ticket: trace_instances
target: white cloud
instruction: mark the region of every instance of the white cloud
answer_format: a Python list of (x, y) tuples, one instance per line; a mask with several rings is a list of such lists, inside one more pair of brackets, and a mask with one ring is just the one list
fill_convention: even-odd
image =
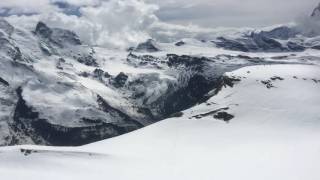
[(157, 6), (146, 4), (142, 1), (130, 0), (123, 1), (116, 0), (112, 0), (102, 3), (101, 7), (86, 7), (81, 9), (84, 18), (92, 22), (97, 30), (104, 33), (99, 34), (97, 38), (97, 44), (107, 44), (112, 41), (120, 46), (122, 46), (129, 43), (129, 44), (146, 39), (148, 35), (145, 30), (152, 24), (158, 20), (156, 16), (154, 15), (154, 11), (157, 10)]
[(10, 14), (31, 13), (36, 13), (50, 11), (55, 8), (51, 6), (49, 0), (1, 0), (0, 3), (0, 8), (9, 8), (10, 10)]
[(98, 6), (89, 6), (81, 7), (80, 11), (83, 15), (80, 17), (63, 14), (62, 12), (52, 11), (38, 15), (28, 17), (24, 16), (22, 22), (17, 16), (13, 16), (7, 19), (16, 24), (28, 24), (32, 23), (35, 27), (35, 21), (40, 20), (48, 24), (49, 26), (69, 29), (75, 31), (84, 41), (93, 45), (98, 45), (108, 47), (113, 47), (126, 48), (129, 46), (133, 46), (140, 42), (150, 38), (148, 31), (152, 25), (158, 21), (158, 20), (154, 13), (157, 9), (157, 6), (144, 3), (143, 1), (135, 0), (110, 0), (102, 3)]
[[(59, 27), (69, 29), (74, 31), (86, 42), (93, 45), (98, 45), (108, 47), (126, 48), (134, 45), (151, 37), (164, 42), (170, 42), (185, 38), (209, 39), (217, 35), (217, 31), (211, 28), (221, 26), (265, 26), (271, 24), (292, 21), (303, 11), (293, 12), (299, 4), (301, 8), (306, 15), (310, 14), (314, 6), (312, 2), (317, 0), (311, 0), (306, 3), (301, 0), (273, 0), (244, 0), (240, 2), (235, 0), (165, 0), (161, 1), (153, 0), (146, 0), (149, 4), (141, 0), (0, 0), (0, 7), (13, 7), (18, 10), (24, 9), (34, 10), (38, 9), (39, 15), (27, 16), (12, 16), (7, 18), (13, 23), (33, 29), (40, 19), (52, 27)], [(81, 16), (66, 15), (52, 6), (49, 2), (58, 2), (67, 2), (73, 5), (80, 6)], [(153, 6), (150, 2), (157, 4)], [(277, 6), (273, 5), (277, 2)]]

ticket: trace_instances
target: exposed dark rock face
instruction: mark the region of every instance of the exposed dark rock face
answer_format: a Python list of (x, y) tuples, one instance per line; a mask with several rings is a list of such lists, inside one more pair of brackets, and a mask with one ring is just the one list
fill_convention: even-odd
[[(118, 110), (113, 108), (109, 105), (99, 96), (97, 100), (103, 111), (110, 113), (113, 117), (118, 118), (122, 118), (125, 123), (119, 124), (106, 123), (101, 120), (92, 120), (84, 118), (83, 117), (83, 121), (86, 121), (88, 125), (84, 126), (74, 127), (69, 127), (50, 123), (48, 120), (39, 118), (39, 113), (35, 111), (32, 107), (29, 107), (25, 101), (22, 96), (22, 88), (17, 88), (17, 94), (19, 98), (16, 107), (14, 114), (14, 124), (12, 124), (13, 130), (31, 138), (36, 144), (42, 144), (60, 146), (76, 146), (85, 144), (109, 138), (123, 134), (137, 129), (143, 126), (125, 114)], [(11, 144), (19, 144), (19, 137), (15, 137)]]
[(113, 84), (116, 88), (120, 88), (124, 86), (126, 83), (128, 79), (128, 76), (122, 72), (118, 74), (114, 79)]
[(316, 17), (320, 17), (320, 2), (319, 4), (313, 11), (311, 15), (311, 17), (316, 18)]
[(62, 57), (67, 57), (75, 59), (80, 63), (90, 66), (97, 67), (98, 65), (95, 55), (95, 53), (93, 49), (89, 47), (85, 46), (81, 46), (82, 44), (80, 38), (73, 32), (68, 30), (57, 28), (52, 28), (48, 27), (45, 23), (39, 22), (36, 27), (34, 33), (38, 38), (39, 46), (44, 55), (50, 56), (54, 55)]
[(181, 41), (178, 42), (174, 44), (177, 46), (182, 46), (186, 44), (185, 42)]
[(216, 82), (208, 80), (207, 78), (200, 75), (194, 75), (193, 78), (192, 76), (186, 86), (176, 90), (174, 90), (167, 95), (162, 99), (159, 100), (163, 102), (162, 113), (164, 117), (186, 109), (189, 108), (198, 103), (204, 102), (207, 98), (204, 98), (207, 93), (214, 88), (215, 88)]
[(131, 131), (143, 126), (136, 120), (131, 118), (131, 117), (117, 109), (114, 108), (107, 103), (102, 97), (98, 95), (97, 100), (101, 109), (105, 112), (111, 114), (111, 116), (115, 117), (119, 117), (125, 122), (124, 125), (127, 128), (129, 128), (126, 130)]
[(287, 44), (288, 48), (292, 51), (303, 51), (307, 48), (294, 42), (289, 41)]
[[(182, 110), (184, 110), (202, 101), (203, 97), (204, 96), (215, 87), (217, 78), (206, 74), (209, 71), (214, 71), (214, 67), (210, 67), (209, 63), (212, 63), (211, 59), (203, 58), (205, 57), (180, 56), (173, 54), (168, 54), (165, 62), (151, 56), (144, 57), (132, 55), (131, 54), (129, 59), (131, 63), (139, 64), (139, 60), (141, 60), (145, 66), (151, 65), (156, 66), (162, 66), (174, 70), (180, 76), (179, 81), (180, 82), (168, 81), (163, 82), (157, 75), (153, 75), (151, 74), (142, 76), (136, 80), (128, 82), (128, 86), (132, 92), (137, 92), (131, 97), (138, 101), (144, 102), (138, 106), (144, 107), (142, 113), (155, 121), (163, 119)], [(165, 83), (167, 87), (166, 91), (157, 95), (157, 99), (153, 96), (149, 97), (146, 92), (152, 90), (148, 87), (154, 84), (160, 84)], [(149, 99), (153, 99), (151, 103)]]
[(204, 67), (205, 63), (211, 61), (210, 59), (203, 57), (193, 57), (185, 55), (180, 56), (173, 54), (168, 54), (167, 57), (168, 60), (167, 65), (170, 67), (175, 67), (175, 68), (179, 66), (184, 66), (187, 68), (192, 68), (197, 71), (201, 72), (203, 67)]
[(53, 32), (45, 23), (41, 22), (39, 22), (36, 27), (35, 32), (37, 35), (43, 38), (51, 38), (51, 36)]
[[(20, 86), (16, 91), (18, 97), (18, 101), (13, 115), (14, 123), (10, 126), (12, 126), (13, 131), (18, 132), (20, 136), (27, 136), (31, 138), (35, 143), (40, 144), (46, 144), (46, 143), (43, 138), (37, 137), (37, 136), (32, 127), (32, 123), (34, 123), (34, 121), (39, 121), (39, 113), (34, 111), (31, 107), (27, 106), (26, 101), (23, 99), (22, 94), (22, 89)], [(14, 137), (11, 143), (12, 144), (18, 144), (21, 142), (19, 142), (21, 138), (19, 137)]]
[(3, 84), (5, 86), (9, 86), (9, 83), (0, 77), (0, 84)]
[(281, 51), (285, 51), (285, 49), (286, 48), (282, 47), (282, 44), (275, 40), (264, 35), (260, 33), (252, 33), (250, 37), (253, 41), (258, 49), (262, 49), (264, 51), (275, 51), (273, 52)]
[(102, 69), (95, 69), (93, 73), (93, 77), (101, 81), (103, 80), (103, 77), (105, 73)]
[(315, 45), (317, 46), (313, 46), (312, 49), (320, 50), (320, 45)]
[(63, 47), (65, 43), (68, 43), (72, 45), (81, 45), (81, 42), (79, 38), (74, 32), (67, 30), (56, 28), (52, 29), (48, 27), (45, 23), (41, 22), (39, 22), (36, 27), (35, 32), (35, 34), (42, 38), (46, 39), (57, 45), (61, 47)]
[(44, 120), (33, 123), (33, 127), (38, 135), (42, 137), (47, 142), (51, 145), (60, 146), (77, 146), (86, 144), (113, 137), (123, 134), (128, 131), (125, 129), (112, 124), (105, 123), (95, 124), (85, 127), (65, 127), (57, 125), (54, 125)]
[(66, 62), (65, 59), (61, 58), (59, 58), (57, 63), (56, 66), (57, 69), (63, 70), (63, 64)]
[[(156, 121), (170, 117), (181, 111), (189, 108), (199, 103), (205, 102), (208, 99), (213, 95), (219, 92), (223, 86), (233, 86), (233, 83), (240, 80), (236, 78), (231, 78), (223, 76), (224, 71), (223, 66), (216, 66), (214, 58), (199, 57), (183, 55), (168, 54), (165, 62), (151, 56), (137, 56), (129, 53), (130, 58), (128, 58), (129, 63), (139, 64), (139, 60), (143, 62), (143, 66), (156, 65), (161, 66), (165, 69), (169, 68), (171, 71), (176, 72), (178, 82), (169, 80), (165, 81), (161, 80), (158, 75), (154, 74), (142, 75), (140, 78), (133, 81), (129, 81), (126, 86), (130, 92), (134, 92), (130, 98), (134, 99), (135, 102), (142, 102), (142, 104), (136, 104), (141, 110), (140, 112), (150, 119)], [(149, 87), (155, 84), (162, 84), (164, 82), (167, 86), (165, 92), (151, 96), (146, 95), (155, 87)], [(213, 94), (207, 94), (214, 89), (217, 91)], [(225, 67), (229, 69), (233, 67)]]
[(224, 111), (230, 110), (229, 109), (229, 107), (224, 107), (226, 108), (222, 108), (211, 111), (207, 113), (199, 114), (191, 117), (192, 120), (192, 118), (201, 119), (205, 117), (211, 116), (216, 119), (226, 121), (224, 122), (229, 122), (230, 120), (234, 118), (234, 116)]
[(90, 76), (90, 73), (86, 72), (82, 72), (79, 74), (81, 77), (85, 77), (86, 78)]
[(98, 65), (98, 63), (97, 63), (95, 58), (91, 55), (83, 55), (77, 58), (77, 60), (78, 62), (86, 65), (89, 66), (97, 67)]
[(262, 31), (260, 34), (267, 37), (276, 39), (287, 40), (290, 38), (291, 38), (295, 37), (298, 33), (299, 32), (294, 29), (295, 28), (290, 28), (286, 26), (283, 26), (276, 28), (270, 31)]
[(9, 41), (8, 38), (4, 37), (1, 37), (0, 35), (0, 50), (5, 52), (8, 56), (9, 57), (13, 60), (16, 61), (22, 61), (23, 57), (22, 59), (22, 54), (19, 47), (18, 47), (14, 44)]
[(278, 52), (303, 51), (306, 49), (305, 45), (290, 41), (285, 44), (280, 43), (281, 40), (288, 40), (292, 38), (296, 37), (299, 32), (295, 28), (285, 27), (287, 26), (282, 26), (269, 31), (252, 32), (248, 35), (244, 35), (241, 37), (233, 39), (229, 39), (224, 37), (218, 37), (216, 41), (211, 41), (218, 47), (236, 51), (251, 52)]
[(222, 108), (211, 111), (207, 113), (200, 114), (190, 117), (189, 119), (195, 118), (196, 119), (202, 119), (202, 118), (211, 116), (215, 119), (220, 120), (222, 120), (228, 123), (228, 122), (234, 118), (234, 115), (230, 114), (227, 112), (225, 111), (229, 110), (229, 107), (225, 107), (227, 108)]
[(219, 41), (213, 41), (217, 46), (223, 48), (231, 50), (239, 51), (248, 52), (249, 50), (245, 45), (237, 41), (227, 39), (223, 37), (220, 37), (216, 39)]
[(24, 149), (20, 149), (20, 151), (23, 155), (28, 156), (33, 153), (37, 153), (37, 151), (35, 150)]
[(265, 85), (268, 89), (274, 88), (276, 86), (273, 85), (271, 80), (264, 80), (266, 81), (261, 81), (261, 83)]
[(55, 28), (52, 34), (51, 40), (57, 44), (62, 45), (67, 42), (68, 43), (72, 45), (77, 46), (82, 44), (79, 38), (74, 32), (66, 30), (60, 29)]
[(154, 40), (150, 39), (149, 40), (145, 41), (147, 42), (141, 43), (136, 47), (135, 51), (142, 52), (155, 52), (160, 51), (160, 49)]
[(269, 79), (271, 80), (265, 80), (260, 82), (265, 85), (268, 89), (275, 88), (275, 87), (272, 82), (277, 81), (283, 81), (284, 79), (284, 78), (276, 76), (274, 76)]
[(182, 117), (184, 115), (183, 112), (179, 112), (175, 113), (169, 116), (168, 118), (173, 118), (176, 117), (174, 118)]
[(215, 119), (224, 120), (222, 121), (228, 122), (235, 117), (233, 116), (235, 115), (232, 115), (228, 113), (223, 111), (224, 112), (219, 112), (213, 116)]
[(278, 76), (274, 76), (274, 77), (269, 78), (273, 81), (279, 80), (282, 81), (285, 79), (283, 78)]
[(130, 52), (127, 58), (127, 62), (136, 67), (140, 67), (149, 66), (151, 67), (161, 69), (160, 64), (165, 64), (166, 62), (156, 57), (154, 57), (150, 55), (144, 55), (138, 56)]

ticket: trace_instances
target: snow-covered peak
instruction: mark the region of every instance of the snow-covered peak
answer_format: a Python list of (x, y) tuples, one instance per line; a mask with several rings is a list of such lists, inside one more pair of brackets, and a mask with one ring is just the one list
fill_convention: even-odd
[(281, 26), (276, 28), (275, 28), (269, 31), (262, 31), (261, 34), (266, 36), (272, 38), (283, 40), (287, 40), (291, 38), (293, 38), (298, 34), (297, 30), (296, 30), (293, 28), (291, 28), (287, 26)]
[(67, 44), (74, 45), (81, 45), (81, 42), (79, 37), (73, 32), (68, 30), (57, 28), (52, 28), (48, 27), (45, 23), (41, 22), (39, 22), (36, 27), (35, 32), (35, 34), (42, 38), (46, 39), (55, 43), (58, 45), (62, 46)]
[[(6, 109), (12, 109), (16, 112), (4, 112), (15, 116), (8, 116), (15, 119), (15, 126), (27, 126), (27, 128), (11, 130), (20, 134), (16, 136), (12, 133), (5, 143), (10, 143), (10, 138), (18, 139), (13, 144), (31, 143), (57, 145), (79, 145), (119, 135), (166, 118), (202, 102), (214, 94), (207, 93), (224, 85), (223, 73), (242, 67), (259, 64), (286, 63), (315, 63), (313, 57), (307, 59), (303, 56), (320, 56), (309, 48), (320, 48), (316, 45), (319, 40), (309, 41), (290, 41), (296, 37), (291, 35), (291, 29), (284, 27), (270, 31), (247, 33), (231, 36), (222, 36), (215, 41), (190, 39), (182, 39), (177, 43), (160, 43), (150, 39), (130, 52), (99, 47), (82, 44), (78, 36), (69, 30), (47, 26), (45, 22), (39, 22), (33, 31), (21, 28), (21, 26), (12, 26), (4, 20), (0, 22), (0, 31), (2, 35), (0, 39), (0, 76), (9, 86), (4, 91), (8, 91), (13, 95), (8, 95), (8, 101), (15, 101)], [(52, 129), (43, 133), (44, 126)], [(58, 134), (62, 136), (54, 138), (51, 134)], [(26, 110), (34, 116), (27, 116)], [(6, 137), (0, 133), (0, 139)], [(310, 53), (304, 53), (305, 48)], [(282, 53), (279, 55), (270, 51)]]
[(160, 48), (156, 41), (152, 39), (149, 39), (145, 42), (141, 43), (136, 47), (135, 51), (142, 52), (156, 52), (160, 50)]

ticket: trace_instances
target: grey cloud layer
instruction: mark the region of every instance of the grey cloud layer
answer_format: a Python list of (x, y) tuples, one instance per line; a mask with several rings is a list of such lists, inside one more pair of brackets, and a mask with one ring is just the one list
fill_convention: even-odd
[[(11, 14), (28, 13), (39, 13), (28, 16), (18, 16), (14, 15), (7, 17), (10, 22), (22, 26), (33, 29), (38, 21), (43, 21), (50, 26), (66, 28), (74, 31), (81, 36), (81, 39), (92, 45), (96, 45), (108, 47), (126, 48), (134, 45), (149, 38), (153, 38), (162, 42), (170, 42), (186, 38), (209, 39), (213, 37), (218, 33), (225, 32), (212, 27), (218, 27), (222, 26), (229, 27), (252, 27), (272, 25), (278, 23), (287, 23), (294, 20), (298, 16), (302, 14), (309, 15), (316, 5), (318, 0), (309, 0), (305, 2), (301, 0), (244, 0), (240, 1), (232, 0), (199, 0), (195, 1), (189, 0), (146, 0), (146, 2), (139, 0), (0, 0), (0, 8), (10, 8)], [(67, 2), (73, 6), (77, 6), (77, 13), (82, 14), (77, 16), (65, 12), (52, 4), (55, 2)]]
[[(320, 0), (160, 0), (144, 0), (148, 3), (152, 3), (157, 5), (160, 7), (156, 14), (160, 20), (167, 22), (172, 22), (184, 24), (193, 24), (210, 27), (224, 26), (231, 27), (247, 26), (258, 27), (281, 23), (286, 23), (293, 20), (299, 16), (309, 14), (319, 1)], [(79, 6), (88, 5), (98, 6), (102, 4), (102, 2), (107, 2), (110, 0), (0, 0), (0, 7), (11, 8), (11, 14), (41, 12), (46, 12), (56, 8), (50, 4), (53, 2), (67, 2), (73, 5)], [(124, 0), (118, 0), (119, 2)]]
[[(296, 18), (303, 15), (309, 15), (312, 10), (319, 2), (319, 0), (196, 0), (162, 0), (160, 4), (160, 10), (156, 13), (161, 20), (186, 24), (190, 23), (213, 27), (222, 26), (233, 26), (231, 27), (248, 26), (258, 27), (282, 23), (286, 23), (292, 21)], [(159, 0), (148, 0), (150, 2), (155, 3)]]

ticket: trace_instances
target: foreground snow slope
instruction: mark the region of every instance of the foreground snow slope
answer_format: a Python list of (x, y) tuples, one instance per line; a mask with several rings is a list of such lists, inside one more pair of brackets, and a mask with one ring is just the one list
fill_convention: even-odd
[(320, 179), (320, 139), (320, 93), (320, 66), (298, 65), (269, 65), (246, 67), (226, 74), (227, 76), (241, 80), (232, 87), (224, 87), (221, 92), (206, 102), (184, 112), (181, 117), (171, 118), (137, 131), (115, 138), (76, 148), (65, 148), (30, 146), (5, 147), (0, 149), (0, 169), (1, 179), (13, 180), (26, 179), (79, 179), (144, 180), (156, 179), (189, 180), (211, 180), (215, 179), (224, 180), (271, 180), (316, 180)]

